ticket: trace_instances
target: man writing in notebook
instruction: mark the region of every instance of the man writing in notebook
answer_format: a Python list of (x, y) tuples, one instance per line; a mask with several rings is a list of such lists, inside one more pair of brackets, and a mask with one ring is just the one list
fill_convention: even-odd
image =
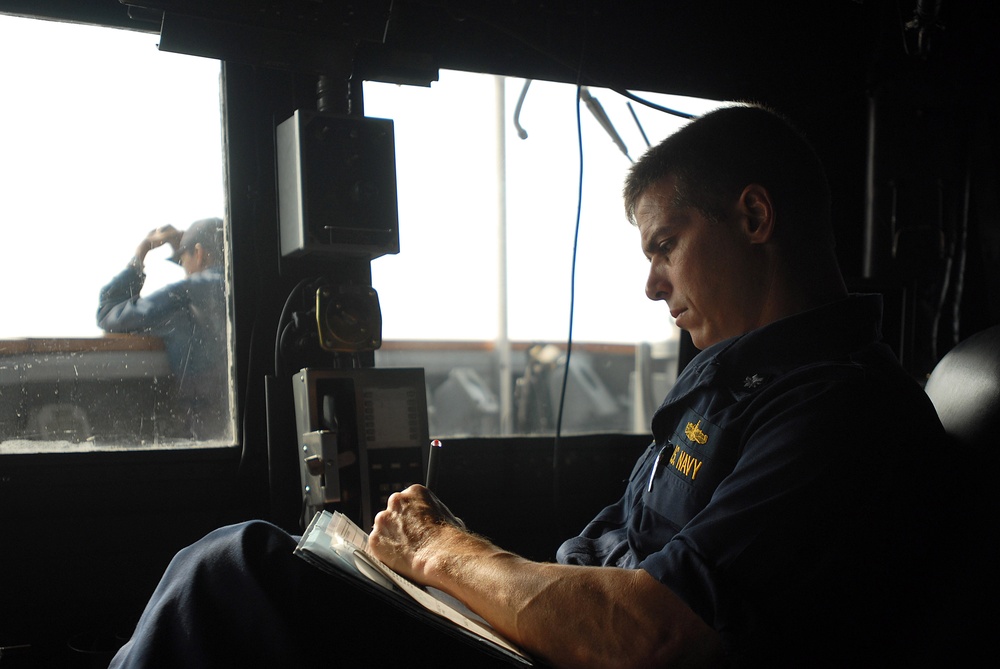
[[(701, 351), (685, 370), (652, 420), (654, 442), (636, 464), (623, 496), (559, 549), (556, 563), (536, 563), (518, 557), (467, 531), (432, 493), (419, 485), (392, 496), (371, 531), (370, 550), (400, 574), (458, 597), (508, 639), (546, 663), (559, 667), (866, 666), (904, 663), (915, 633), (928, 623), (920, 605), (929, 599), (925, 578), (934, 506), (926, 465), (942, 432), (931, 405), (878, 339), (882, 304), (877, 296), (847, 295), (834, 254), (827, 183), (815, 153), (783, 119), (763, 108), (734, 105), (697, 119), (649, 151), (631, 170), (624, 191), (627, 216), (636, 225), (649, 267), (646, 295), (662, 302)], [(267, 624), (290, 627), (308, 595), (287, 595), (290, 567), (276, 557), (259, 571), (248, 566), (265, 544), (290, 551), (295, 542), (258, 525), (233, 528), (177, 557), (116, 666), (141, 666), (143, 654), (165, 646), (180, 603), (208, 596), (191, 584), (198, 570), (212, 569), (246, 590), (268, 592)], [(276, 590), (291, 598), (288, 605), (274, 605)]]

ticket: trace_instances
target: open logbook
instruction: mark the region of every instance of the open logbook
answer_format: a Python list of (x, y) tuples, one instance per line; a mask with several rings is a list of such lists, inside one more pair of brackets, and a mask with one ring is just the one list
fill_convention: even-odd
[(433, 624), (444, 625), (462, 636), (487, 646), (484, 650), (501, 655), (518, 665), (535, 666), (530, 657), (501, 636), (485, 621), (453, 597), (437, 589), (419, 586), (395, 572), (367, 551), (368, 535), (346, 516), (338, 512), (321, 511), (315, 515), (295, 549), (296, 554), (322, 570), (337, 575), (345, 575), (377, 586), (390, 596), (391, 600), (425, 618)]

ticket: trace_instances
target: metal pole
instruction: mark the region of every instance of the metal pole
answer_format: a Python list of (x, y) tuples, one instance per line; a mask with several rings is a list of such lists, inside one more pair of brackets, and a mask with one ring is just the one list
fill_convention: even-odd
[(496, 163), (497, 207), (498, 313), (497, 353), (498, 362), (500, 420), (500, 435), (510, 435), (513, 431), (513, 401), (511, 363), (511, 348), (508, 336), (507, 251), (506, 187), (505, 79), (501, 76), (495, 76), (496, 122)]

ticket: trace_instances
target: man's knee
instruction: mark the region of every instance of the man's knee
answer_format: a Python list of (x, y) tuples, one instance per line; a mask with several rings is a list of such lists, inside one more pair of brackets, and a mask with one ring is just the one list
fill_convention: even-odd
[(296, 543), (295, 538), (271, 523), (259, 520), (253, 520), (218, 528), (178, 552), (172, 560), (165, 573), (166, 580), (185, 579), (201, 580), (205, 578), (228, 580), (237, 577), (242, 578), (265, 569), (274, 569), (273, 562), (289, 562)]

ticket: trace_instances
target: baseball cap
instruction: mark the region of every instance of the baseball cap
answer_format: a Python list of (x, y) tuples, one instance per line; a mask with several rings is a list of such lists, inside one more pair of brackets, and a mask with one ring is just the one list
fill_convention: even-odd
[(194, 222), (184, 231), (179, 245), (169, 260), (179, 264), (181, 256), (184, 252), (193, 249), (196, 244), (200, 244), (217, 261), (222, 259), (223, 239), (223, 222), (221, 218), (205, 218)]

